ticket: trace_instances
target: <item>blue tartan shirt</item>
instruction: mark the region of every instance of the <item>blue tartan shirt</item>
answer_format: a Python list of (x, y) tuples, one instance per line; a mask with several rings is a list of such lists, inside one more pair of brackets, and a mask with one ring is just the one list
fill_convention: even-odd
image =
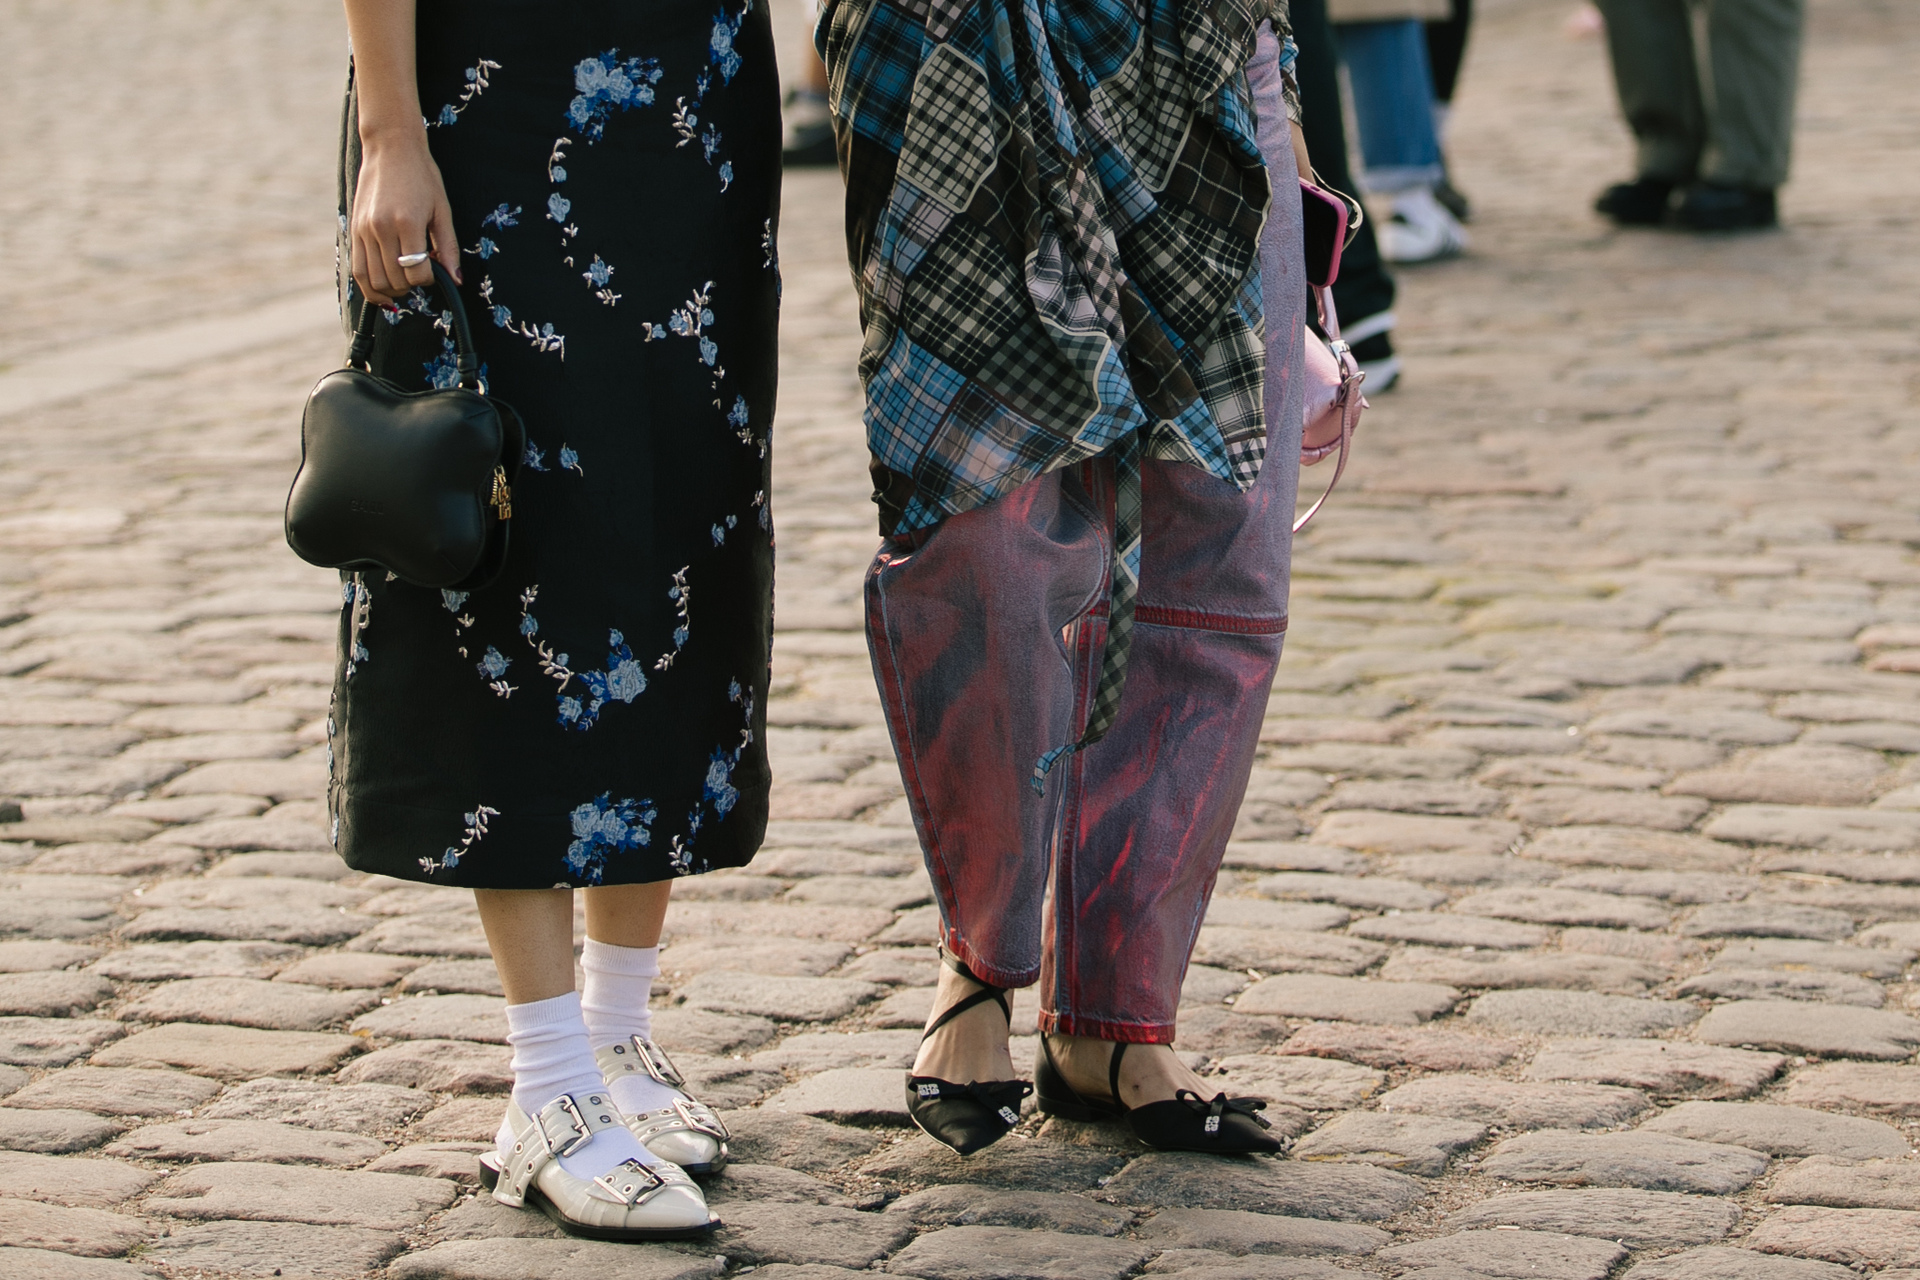
[(1258, 477), (1266, 448), (1262, 401), (1263, 321), (1257, 245), (1270, 196), (1244, 70), (1259, 22), (1271, 20), (1281, 40), (1290, 112), (1298, 114), (1285, 0), (827, 0), (815, 37), (830, 74), (830, 100), (848, 193), (847, 228), (865, 338), (859, 362), (883, 533), (905, 533), (982, 504), (1047, 471), (1134, 445), (1143, 456), (1191, 463), (1246, 491)]

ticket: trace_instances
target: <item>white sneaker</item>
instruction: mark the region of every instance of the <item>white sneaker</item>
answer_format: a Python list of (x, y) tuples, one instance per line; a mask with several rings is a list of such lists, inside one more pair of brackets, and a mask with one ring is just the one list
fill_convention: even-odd
[(515, 1208), (532, 1201), (570, 1235), (602, 1240), (623, 1241), (707, 1235), (721, 1223), (707, 1205), (700, 1189), (682, 1169), (664, 1161), (649, 1164), (637, 1159), (610, 1160), (608, 1170), (591, 1180), (568, 1172), (559, 1159), (592, 1146), (594, 1135), (608, 1129), (625, 1130), (624, 1118), (612, 1104), (610, 1093), (560, 1096), (531, 1118), (510, 1100), (506, 1124), (514, 1139), (511, 1152), (488, 1152), (480, 1159), (482, 1180), (498, 1202)]
[(1448, 210), (1438, 202), (1430, 188), (1421, 187), (1393, 195), (1389, 216), (1378, 225), (1377, 237), (1382, 258), (1388, 262), (1406, 264), (1432, 261), (1456, 255), (1465, 250), (1469, 242), (1467, 232)]

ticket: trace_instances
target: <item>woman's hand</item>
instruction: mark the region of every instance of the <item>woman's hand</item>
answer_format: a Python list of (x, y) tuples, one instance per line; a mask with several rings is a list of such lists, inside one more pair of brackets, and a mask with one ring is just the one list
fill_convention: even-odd
[[(365, 298), (382, 305), (395, 303), (412, 287), (433, 282), (432, 264), (418, 255), (429, 254), (460, 282), (459, 250), (444, 184), (428, 147), (415, 78), (415, 4), (386, 0), (344, 0), (353, 55), (356, 104), (362, 155), (349, 226), (351, 276)], [(401, 257), (419, 258), (410, 265), (402, 264)]]
[(417, 126), (394, 137), (363, 137), (362, 158), (350, 219), (351, 273), (363, 296), (376, 303), (393, 304), (412, 287), (432, 283), (432, 263), (422, 260), (403, 265), (402, 256), (430, 253), (457, 281), (461, 280), (458, 243), (442, 178), (428, 148), (424, 128)]

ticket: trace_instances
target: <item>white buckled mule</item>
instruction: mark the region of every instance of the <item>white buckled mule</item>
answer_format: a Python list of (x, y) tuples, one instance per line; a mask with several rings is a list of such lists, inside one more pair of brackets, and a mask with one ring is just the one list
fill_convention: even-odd
[(624, 1073), (644, 1073), (658, 1083), (681, 1094), (670, 1106), (629, 1114), (626, 1118), (627, 1127), (650, 1152), (698, 1176), (720, 1172), (730, 1159), (727, 1128), (710, 1107), (685, 1095), (683, 1077), (660, 1047), (649, 1039), (636, 1035), (623, 1043), (603, 1047), (595, 1052), (596, 1061), (609, 1086)]
[(507, 1118), (515, 1143), (504, 1162), (496, 1151), (481, 1156), (481, 1180), (499, 1203), (518, 1208), (531, 1201), (570, 1235), (616, 1242), (705, 1235), (720, 1225), (697, 1186), (680, 1167), (665, 1163), (652, 1165), (626, 1158), (591, 1180), (569, 1173), (557, 1158), (589, 1148), (596, 1132), (624, 1126), (625, 1119), (605, 1093), (560, 1096), (531, 1118), (510, 1100)]

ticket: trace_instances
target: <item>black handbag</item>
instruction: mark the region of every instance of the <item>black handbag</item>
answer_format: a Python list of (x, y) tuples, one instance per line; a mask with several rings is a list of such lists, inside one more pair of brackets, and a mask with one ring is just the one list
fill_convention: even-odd
[(507, 552), (512, 492), (526, 440), (523, 425), (513, 408), (487, 394), (464, 306), (451, 278), (436, 261), (432, 269), (454, 331), (459, 386), (409, 391), (369, 371), (379, 307), (363, 301), (346, 366), (322, 378), (308, 398), (302, 420), (303, 458), (287, 499), (285, 529), (288, 545), (305, 561), (323, 567), (353, 570), (381, 569), (417, 586), (471, 590), (485, 585), (498, 573)]

